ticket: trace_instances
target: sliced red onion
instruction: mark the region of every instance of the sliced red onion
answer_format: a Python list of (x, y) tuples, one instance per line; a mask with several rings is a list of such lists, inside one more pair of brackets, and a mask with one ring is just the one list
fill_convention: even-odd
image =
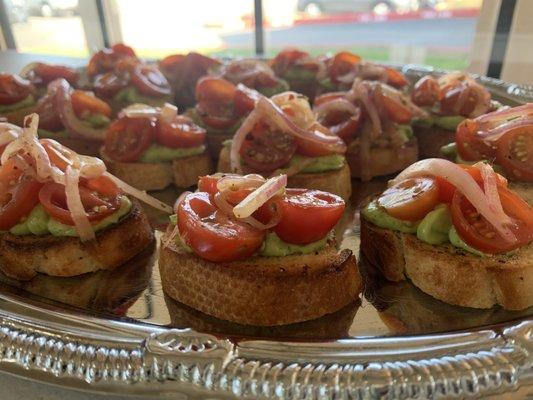
[(455, 186), (457, 190), (467, 198), (467, 199), (476, 209), (500, 234), (504, 239), (512, 243), (517, 241), (516, 237), (509, 228), (513, 221), (504, 213), (501, 204), (495, 204), (496, 199), (489, 200), (488, 196), (482, 190), (470, 174), (453, 162), (443, 159), (432, 158), (419, 161), (411, 165), (398, 175), (391, 183), (397, 183), (409, 178), (421, 176), (437, 176), (445, 179)]
[(333, 111), (344, 111), (349, 113), (352, 115), (357, 115), (360, 113), (360, 109), (351, 102), (344, 98), (337, 98), (330, 101), (323, 103), (318, 106), (314, 108), (315, 115), (319, 118), (323, 118), (328, 114)]
[[(129, 106), (120, 111), (119, 116), (120, 117), (124, 116), (130, 118), (143, 118), (158, 117), (161, 113), (161, 109), (144, 104), (136, 103)], [(175, 107), (165, 102), (165, 107), (167, 104), (171, 107)]]
[(243, 82), (259, 74), (266, 74), (273, 77), (276, 75), (269, 65), (265, 62), (257, 59), (246, 58), (244, 59), (233, 60), (225, 64), (223, 64), (217, 74), (230, 81), (236, 84)]
[(528, 117), (520, 118), (502, 124), (494, 128), (487, 130), (478, 130), (476, 134), (485, 141), (489, 142), (493, 142), (498, 140), (508, 132), (519, 127), (528, 126), (533, 127), (533, 116)]
[(531, 115), (533, 115), (533, 103), (527, 103), (520, 106), (494, 111), (483, 115), (476, 118), (475, 121), (480, 124), (488, 124), (492, 125), (501, 121), (503, 121)]
[(244, 121), (236, 132), (232, 140), (232, 143), (230, 151), (230, 159), (231, 169), (233, 172), (240, 173), (242, 172), (242, 168), (240, 156), (240, 150), (248, 134), (253, 128), (260, 118), (260, 113), (257, 108), (252, 111)]
[(284, 190), (287, 184), (287, 175), (281, 175), (269, 179), (261, 186), (251, 193), (236, 206), (233, 209), (233, 214), (238, 218), (245, 218), (249, 217), (270, 199)]
[(357, 100), (361, 101), (362, 104), (369, 116), (372, 124), (372, 129), (373, 137), (377, 137), (382, 134), (382, 129), (381, 122), (378, 111), (370, 97), (370, 94), (367, 86), (364, 82), (359, 79), (356, 79), (346, 97), (349, 101), (353, 102)]
[(481, 162), (474, 165), (480, 169), (483, 181), (484, 191), (486, 196), (487, 196), (489, 208), (496, 213), (501, 215), (505, 215), (505, 213), (502, 206), (497, 187), (497, 182), (498, 182), (496, 174), (493, 169), (488, 163)]
[(213, 198), (215, 204), (217, 208), (229, 217), (234, 218), (235, 218), (235, 216), (233, 212), (234, 206), (230, 204), (227, 200), (226, 196), (226, 192), (217, 192)]
[(159, 118), (163, 121), (171, 123), (176, 117), (178, 113), (178, 111), (177, 107), (171, 104), (167, 103), (165, 103), (162, 108), (161, 107)]
[(255, 174), (249, 174), (244, 176), (238, 175), (230, 175), (222, 177), (217, 183), (217, 188), (220, 192), (224, 192), (228, 190), (235, 190), (242, 189), (257, 188), (264, 184), (265, 180), (261, 175)]
[(4, 146), (18, 138), (22, 133), (22, 128), (12, 124), (5, 122), (0, 122), (0, 146)]
[(29, 78), (31, 73), (40, 63), (36, 62), (32, 62), (23, 67), (20, 71), (18, 75), (22, 77), (23, 78), (27, 79)]
[(75, 228), (81, 241), (87, 241), (95, 239), (95, 233), (85, 211), (81, 198), (79, 190), (79, 171), (71, 166), (67, 166), (65, 174), (65, 183), (66, 203), (75, 225)]
[(49, 88), (53, 91), (57, 90), (55, 97), (55, 102), (61, 121), (68, 132), (73, 136), (89, 140), (102, 141), (105, 139), (105, 129), (98, 129), (92, 128), (82, 122), (76, 115), (73, 109), (71, 98), (71, 86), (64, 78), (54, 80), (54, 81), (49, 84)]

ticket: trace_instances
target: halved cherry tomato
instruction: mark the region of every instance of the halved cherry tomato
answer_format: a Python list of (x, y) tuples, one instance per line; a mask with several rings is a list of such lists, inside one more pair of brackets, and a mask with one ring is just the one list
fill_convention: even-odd
[[(475, 89), (470, 85), (464, 82), (461, 82), (441, 88), (440, 98), (441, 104), (441, 111), (448, 115), (459, 115), (467, 117), (472, 113), (479, 101), (481, 101)], [(461, 104), (458, 104), (460, 100)]]
[(150, 96), (167, 96), (171, 94), (171, 88), (169, 83), (166, 78), (158, 68), (154, 65), (143, 64), (139, 63), (131, 70), (131, 81), (141, 93)]
[(110, 48), (104, 48), (93, 55), (90, 60), (87, 67), (87, 73), (91, 78), (100, 73), (110, 71), (114, 68), (114, 64), (118, 61), (125, 58), (137, 58), (134, 50), (130, 47), (120, 43), (114, 45)]
[(176, 54), (174, 55), (170, 55), (166, 57), (159, 61), (159, 64), (162, 70), (166, 72), (173, 73), (180, 73), (185, 68), (185, 64), (187, 56), (182, 54)]
[(421, 219), (437, 205), (439, 196), (439, 189), (435, 180), (430, 178), (409, 178), (394, 185), (385, 190), (380, 196), (377, 201), (379, 205), (385, 209), (388, 214), (395, 218), (410, 221), (416, 221)]
[(82, 118), (86, 114), (101, 114), (110, 117), (112, 112), (111, 107), (107, 103), (100, 99), (94, 96), (93, 92), (89, 92), (78, 90), (73, 90), (71, 97), (72, 104), (74, 111), (78, 117)]
[(461, 193), (457, 191), (454, 196), (451, 205), (451, 212), (453, 224), (461, 238), (468, 244), (478, 250), (488, 253), (495, 253), (506, 252), (525, 245), (533, 240), (533, 211), (529, 205), (515, 193), (504, 187), (498, 187), (498, 191), (504, 212), (514, 220), (514, 224), (510, 227), (518, 240), (514, 243), (504, 240), (491, 224), (482, 216), (478, 212), (471, 204)]
[(137, 161), (140, 156), (150, 145), (155, 135), (156, 129), (156, 122), (155, 118), (135, 118), (121, 117), (112, 123), (108, 128), (105, 141), (105, 149), (106, 155), (115, 160), (123, 162), (132, 162)]
[(375, 84), (373, 91), (374, 98), (379, 107), (391, 121), (401, 124), (406, 124), (410, 123), (413, 117), (413, 113), (407, 105), (406, 106), (401, 94), (397, 93), (395, 89), (389, 88), (379, 84)]
[(182, 115), (178, 115), (170, 122), (160, 119), (156, 132), (156, 140), (160, 143), (168, 147), (176, 148), (197, 147), (205, 143), (206, 130), (193, 123), (191, 118)]
[(477, 129), (477, 123), (472, 120), (467, 119), (458, 125), (455, 136), (458, 154), (464, 161), (473, 161), (485, 159), (492, 159), (495, 154), (495, 149), (476, 135)]
[(230, 218), (215, 208), (211, 202), (209, 194), (204, 192), (195, 192), (187, 195), (180, 203), (177, 210), (178, 220), (178, 227), (180, 235), (187, 245), (191, 247), (196, 254), (202, 258), (214, 262), (229, 262), (248, 258), (260, 248), (264, 240), (265, 232)]
[(101, 176), (99, 177), (85, 180), (84, 185), (89, 189), (95, 191), (101, 195), (109, 198), (113, 198), (119, 195), (121, 191), (114, 181), (109, 178), (105, 176)]
[(338, 83), (337, 78), (341, 76), (345, 75), (352, 71), (355, 65), (361, 61), (361, 57), (352, 53), (345, 51), (343, 51), (338, 53), (330, 59), (327, 63), (327, 69), (329, 76), (333, 82)]
[(354, 116), (352, 113), (341, 110), (337, 111), (331, 111), (326, 115), (318, 120), (318, 122), (327, 127), (334, 134), (340, 137), (348, 145), (355, 137), (361, 125), (362, 115), (360, 109), (358, 109), (358, 113)]
[(237, 88), (235, 92), (234, 101), (234, 110), (237, 116), (242, 116), (246, 115), (254, 109), (256, 101), (259, 99), (257, 98), (251, 97), (249, 93), (244, 91), (239, 88)]
[(404, 75), (399, 71), (393, 68), (389, 67), (385, 67), (385, 68), (387, 75), (387, 82), (388, 84), (397, 88), (400, 88), (408, 84), (408, 82)]
[[(439, 202), (450, 203), (452, 200), (456, 190), (455, 186), (445, 179), (440, 177), (434, 177), (438, 185), (439, 191)], [(471, 175), (478, 184), (483, 188), (483, 179), (481, 174), (481, 170), (475, 166), (466, 164), (457, 164), (462, 168)], [(507, 187), (507, 180), (497, 173), (497, 186)]]
[(336, 224), (344, 211), (345, 203), (339, 196), (329, 193), (317, 190), (301, 189), (286, 189), (286, 196), (275, 203), (281, 215), (280, 221), (272, 230), (284, 241), (288, 243), (304, 245), (322, 239)]
[(0, 104), (3, 105), (13, 104), (18, 102), (24, 99), (33, 92), (34, 88), (30, 81), (23, 78), (17, 75), (10, 74), (6, 73), (0, 73)]
[(21, 177), (8, 184), (7, 189), (2, 195), (0, 206), (0, 230), (8, 230), (20, 222), (22, 218), (28, 215), (38, 203), (38, 194), (43, 184), (31, 178), (27, 177)]
[(59, 115), (55, 102), (55, 95), (49, 93), (38, 100), (35, 111), (39, 116), (39, 128), (45, 129), (53, 132), (62, 130), (64, 127)]
[(95, 77), (93, 84), (93, 89), (98, 96), (107, 99), (111, 98), (117, 94), (121, 90), (127, 87), (129, 81), (124, 76), (120, 76), (112, 72), (108, 72)]
[(211, 77), (204, 77), (197, 82), (196, 89), (196, 98), (202, 109), (210, 115), (219, 116), (228, 116), (228, 109), (232, 112), (235, 99), (236, 90), (236, 86), (224, 79)]
[(79, 78), (79, 73), (70, 67), (58, 65), (53, 65), (42, 63), (38, 63), (33, 70), (38, 79), (40, 83), (45, 85), (58, 78), (63, 78), (67, 80), (70, 84), (75, 85)]
[(507, 175), (516, 180), (527, 182), (533, 182), (533, 128), (530, 126), (521, 126), (513, 129), (500, 138), (497, 144), (496, 158), (496, 162), (503, 167)]
[[(287, 69), (293, 66), (297, 60), (309, 56), (309, 53), (296, 49), (285, 49), (276, 55), (276, 56), (271, 62), (271, 68), (275, 71), (276, 75), (281, 76), (285, 73)], [(314, 64), (309, 66), (311, 70), (316, 70), (317, 66)], [(304, 68), (306, 66), (300, 65)]]
[(256, 171), (263, 172), (273, 171), (283, 166), (289, 162), (296, 150), (296, 143), (291, 136), (282, 132), (274, 131), (266, 124), (259, 123), (254, 126), (252, 131), (244, 142), (240, 150), (241, 157), (246, 164)]
[(217, 185), (219, 179), (215, 177), (209, 175), (207, 176), (203, 176), (199, 178), (198, 185), (198, 191), (201, 192), (206, 192), (212, 195), (216, 194), (218, 192)]
[[(48, 214), (55, 219), (67, 225), (75, 225), (67, 205), (65, 187), (56, 183), (51, 182), (45, 184), (40, 190), (38, 194), (39, 201), (45, 209)], [(97, 222), (114, 213), (120, 206), (120, 197), (116, 196), (112, 198), (104, 197), (92, 190), (80, 185), (79, 190), (80, 196), (88, 219), (92, 222)]]
[(419, 106), (426, 106), (430, 107), (434, 105), (439, 99), (439, 90), (440, 92), (438, 81), (433, 77), (429, 75), (426, 75), (418, 81), (415, 84), (411, 93), (411, 98), (414, 103)]

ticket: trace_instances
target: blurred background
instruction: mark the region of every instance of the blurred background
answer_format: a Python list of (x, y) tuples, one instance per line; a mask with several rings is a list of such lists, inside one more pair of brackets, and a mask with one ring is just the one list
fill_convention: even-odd
[[(263, 21), (265, 32), (265, 53), (270, 55), (287, 46), (297, 46), (316, 54), (343, 49), (358, 53), (367, 59), (379, 61), (425, 63), (445, 68), (462, 69), (466, 67), (482, 0), (263, 0)], [(215, 1), (211, 0), (180, 0), (176, 1), (156, 0), (114, 0), (105, 2), (112, 15), (112, 25), (124, 42), (136, 48), (140, 55), (147, 57), (159, 57), (174, 53), (195, 50), (210, 54), (234, 56), (254, 55), (254, 0)], [(83, 22), (83, 0), (4, 0), (17, 49), (22, 52), (87, 57), (91, 50), (84, 27), (89, 21)]]

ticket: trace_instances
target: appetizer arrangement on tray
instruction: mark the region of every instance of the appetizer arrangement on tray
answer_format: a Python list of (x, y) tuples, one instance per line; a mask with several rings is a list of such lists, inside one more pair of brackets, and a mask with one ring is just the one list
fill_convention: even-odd
[[(159, 256), (164, 292), (181, 302), (216, 317), (246, 324), (276, 325), (307, 320), (333, 312), (357, 298), (362, 286), (352, 254), (339, 248), (330, 232), (337, 223), (352, 193), (352, 178), (365, 182), (382, 175), (392, 178), (388, 189), (368, 202), (361, 211), (362, 251), (391, 281), (407, 278), (430, 295), (453, 304), (472, 307), (526, 308), (532, 301), (527, 293), (531, 220), (531, 104), (509, 109), (492, 100), (490, 92), (469, 76), (458, 72), (436, 77), (427, 75), (412, 83), (397, 69), (365, 61), (349, 52), (317, 57), (296, 49), (286, 49), (270, 60), (245, 59), (221, 60), (196, 53), (171, 55), (155, 63), (145, 63), (129, 46), (117, 44), (93, 54), (84, 72), (65, 66), (31, 63), (18, 74), (0, 75), (0, 109), (3, 119), (1, 138), (6, 215), (0, 267), (8, 276), (29, 279), (38, 272), (66, 276), (118, 266), (146, 246), (153, 236), (140, 205), (123, 191), (168, 210), (142, 191), (159, 191), (169, 187), (199, 189), (178, 196)], [(479, 283), (477, 293), (460, 291), (469, 285), (454, 286), (459, 275)], [(111, 249), (107, 257), (97, 258), (88, 242)], [(277, 291), (292, 294), (273, 302), (266, 299)], [(444, 160), (424, 157), (446, 156), (459, 164)], [(503, 278), (507, 289), (496, 288)], [(228, 284), (225, 292), (217, 282)]]

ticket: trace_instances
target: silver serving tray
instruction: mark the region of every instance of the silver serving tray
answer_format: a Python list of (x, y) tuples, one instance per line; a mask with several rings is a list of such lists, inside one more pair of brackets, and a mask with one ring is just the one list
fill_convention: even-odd
[[(236, 325), (207, 316), (165, 297), (160, 285), (156, 245), (115, 271), (95, 273), (73, 278), (36, 277), (31, 282), (16, 282), (0, 275), (0, 370), (43, 382), (86, 391), (154, 396), (179, 393), (194, 398), (209, 398), (374, 399), (500, 397), (504, 392), (522, 398), (533, 394), (533, 308), (513, 313), (501, 309), (477, 310), (451, 306), (425, 295), (408, 282), (390, 283), (377, 276), (359, 259), (366, 283), (364, 297), (333, 314), (315, 320), (283, 327), (266, 328)], [(354, 197), (336, 232), (343, 238), (342, 246), (351, 248), (357, 255), (359, 246), (357, 208), (363, 198), (384, 188), (386, 179), (364, 184), (354, 181)], [(493, 92), (496, 99), (511, 105), (533, 100), (533, 89), (483, 77), (475, 77)], [(407, 65), (401, 68), (411, 79), (436, 70), (424, 67)], [(178, 191), (168, 190), (155, 194), (170, 203), (176, 198)], [(148, 209), (154, 225), (162, 226), (166, 217)]]

